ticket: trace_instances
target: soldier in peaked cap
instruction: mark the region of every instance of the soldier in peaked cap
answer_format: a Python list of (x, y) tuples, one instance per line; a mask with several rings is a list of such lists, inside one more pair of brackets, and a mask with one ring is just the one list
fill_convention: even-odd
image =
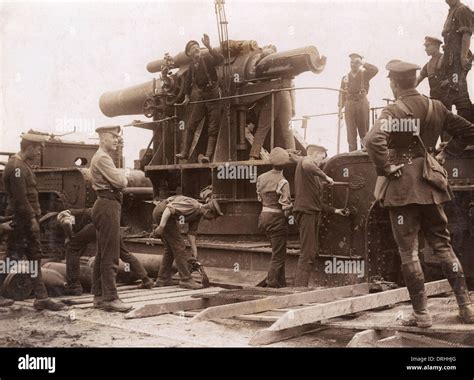
[(378, 72), (378, 68), (368, 63), (363, 63), (363, 57), (355, 52), (349, 55), (351, 60), (350, 64), (351, 68), (350, 72), (342, 78), (338, 105), (339, 111), (339, 117), (342, 118), (344, 107), (347, 131), (347, 136), (349, 147), (349, 151), (353, 151), (357, 150), (357, 135), (359, 135), (361, 144), (369, 128), (369, 103), (367, 97), (369, 89), (369, 82)]
[[(195, 101), (218, 99), (221, 94), (218, 83), (218, 78), (216, 68), (224, 62), (224, 56), (211, 47), (209, 36), (204, 34), (202, 40), (203, 44), (208, 50), (209, 54), (202, 54), (198, 42), (193, 39), (186, 44), (185, 53), (191, 60), (185, 83), (185, 98), (182, 104), (178, 104), (187, 106), (191, 99), (191, 94), (193, 87), (197, 89)], [(210, 162), (214, 153), (215, 148), (219, 131), (222, 106), (221, 101), (216, 101), (193, 104), (193, 108), (186, 126), (185, 138), (182, 144), (181, 151), (175, 156), (179, 159), (188, 159), (196, 128), (203, 118), (207, 117), (208, 135), (208, 140), (205, 155), (201, 157), (201, 162), (206, 163)]]
[[(149, 236), (153, 237), (160, 236), (164, 244), (164, 252), (162, 262), (155, 285), (158, 287), (173, 285), (172, 280), (172, 265), (175, 261), (180, 278), (179, 285), (184, 288), (193, 289), (199, 289), (203, 287), (191, 278), (189, 264), (197, 258), (197, 252), (196, 237), (199, 224), (202, 218), (211, 219), (224, 215), (217, 200), (209, 198), (207, 203), (203, 204), (193, 198), (181, 195), (175, 195), (164, 200), (158, 203), (153, 211), (153, 221), (158, 225)], [(180, 232), (179, 224), (183, 225), (184, 223), (188, 223), (188, 230), (187, 237), (191, 247), (192, 256), (188, 254), (184, 240)]]
[(95, 129), (100, 139), (99, 148), (92, 158), (90, 167), (92, 186), (96, 193), (97, 197), (92, 210), (92, 218), (97, 234), (97, 250), (93, 269), (92, 290), (94, 297), (94, 307), (111, 311), (126, 312), (132, 308), (119, 299), (116, 285), (116, 277), (119, 264), (120, 250), (120, 222), (121, 218), (122, 192), (128, 182), (124, 172), (117, 169), (111, 156), (116, 152), (121, 139), (119, 126), (106, 126)]
[(449, 110), (450, 108), (447, 96), (449, 88), (449, 82), (446, 77), (445, 70), (443, 63), (443, 53), (439, 50), (443, 42), (439, 39), (434, 37), (426, 36), (424, 45), (427, 55), (431, 57), (430, 61), (426, 64), (425, 64), (417, 78), (416, 87), (426, 78), (428, 78), (430, 89), (430, 97), (441, 101)]
[(276, 147), (270, 153), (270, 159), (273, 169), (261, 175), (257, 178), (256, 189), (259, 201), (262, 202), (262, 210), (259, 219), (259, 227), (264, 228), (266, 231), (271, 243), (272, 251), (270, 266), (266, 280), (266, 285), (273, 288), (286, 287), (285, 265), (288, 231), (288, 223), (287, 219), (291, 213), (292, 206), (289, 183), (283, 174), (283, 167), (291, 161), (288, 152), (282, 148)]
[[(442, 164), (447, 156), (459, 156), (466, 146), (474, 143), (474, 125), (460, 116), (454, 114), (447, 110), (440, 101), (430, 99), (421, 95), (415, 90), (417, 65), (393, 59), (386, 65), (389, 75), (391, 88), (396, 99), (396, 103), (386, 107), (366, 138), (366, 145), (368, 153), (374, 164), (378, 175), (389, 177), (389, 182), (383, 203), (388, 208), (394, 237), (399, 249), (402, 273), (409, 292), (414, 311), (411, 316), (402, 320), (402, 324), (410, 326), (429, 327), (432, 323), (431, 317), (427, 309), (427, 298), (424, 286), (424, 276), (416, 247), (418, 233), (421, 228), (425, 239), (441, 262), (441, 268), (454, 291), (459, 307), (459, 316), (466, 323), (474, 323), (474, 315), (461, 264), (452, 249), (443, 204), (451, 199), (449, 188), (437, 187), (423, 178), (425, 151), (429, 152), (433, 151), (441, 132), (446, 132), (453, 137), (436, 157)], [(390, 128), (384, 128), (392, 121), (399, 121), (408, 118), (419, 121), (419, 127), (412, 131), (394, 131)]]
[(41, 213), (37, 188), (36, 177), (31, 164), (40, 157), (42, 147), (48, 139), (46, 135), (31, 133), (25, 133), (21, 135), (20, 152), (10, 157), (3, 174), (3, 182), (8, 198), (7, 215), (13, 215), (12, 231), (9, 235), (7, 243), (7, 256), (14, 260), (21, 260), (25, 257), (37, 270), (36, 277), (32, 276), (33, 282), (33, 290), (35, 297), (34, 308), (38, 310), (48, 309), (55, 311), (64, 308), (64, 304), (55, 302), (48, 298), (48, 294), (43, 281), (41, 269), (41, 260), (42, 252), (40, 240), (40, 229), (39, 220)]

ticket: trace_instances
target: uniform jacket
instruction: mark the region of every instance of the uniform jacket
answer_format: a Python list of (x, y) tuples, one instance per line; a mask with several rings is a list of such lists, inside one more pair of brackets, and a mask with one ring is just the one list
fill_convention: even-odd
[(223, 55), (219, 53), (214, 49), (210, 49), (209, 54), (201, 54), (201, 55), (196, 66), (191, 60), (185, 83), (185, 94), (190, 96), (194, 85), (199, 89), (205, 89), (209, 85), (216, 84), (218, 80), (216, 68), (219, 65), (223, 63), (224, 59)]
[(111, 190), (116, 189), (121, 190), (126, 187), (128, 182), (124, 171), (117, 169), (110, 155), (100, 148), (99, 148), (94, 155), (91, 161), (90, 169), (92, 180), (92, 186), (94, 190)]
[(29, 220), (35, 217), (39, 217), (41, 213), (38, 196), (36, 177), (30, 165), (22, 159), (19, 155), (15, 154), (9, 160), (4, 170), (3, 177), (4, 186), (8, 197), (7, 215), (12, 215)]
[(287, 210), (292, 208), (292, 205), (290, 197), (290, 190), (289, 183), (283, 175), (282, 171), (272, 169), (258, 177), (256, 186), (258, 198), (262, 203), (263, 207), (282, 210)]
[(347, 74), (342, 78), (341, 85), (341, 89), (348, 92), (341, 92), (339, 96), (339, 107), (344, 107), (346, 101), (351, 99), (352, 95), (358, 97), (367, 95), (369, 90), (370, 85), (369, 83), (372, 78), (378, 73), (378, 68), (375, 66), (368, 63), (365, 63), (361, 68), (355, 75), (351, 72)]
[[(440, 204), (450, 200), (450, 194), (436, 189), (422, 178), (424, 158), (424, 151), (413, 132), (394, 132), (385, 127), (389, 120), (402, 120), (408, 117), (397, 105), (390, 105), (383, 110), (379, 118), (366, 137), (366, 146), (370, 157), (374, 162), (378, 176), (384, 176), (390, 164), (404, 164), (401, 177), (390, 180), (384, 202), (384, 206), (389, 207), (403, 206), (409, 204)], [(428, 108), (428, 98), (420, 94), (414, 89), (402, 91), (399, 97), (412, 113), (414, 119), (419, 121), (420, 136), (427, 149), (434, 148), (442, 132), (446, 132), (453, 137), (444, 149), (449, 155), (456, 156), (460, 155), (466, 146), (474, 143), (474, 125), (461, 117), (454, 114), (446, 109), (440, 101), (433, 100), (433, 112), (432, 121), (429, 126), (425, 121)]]

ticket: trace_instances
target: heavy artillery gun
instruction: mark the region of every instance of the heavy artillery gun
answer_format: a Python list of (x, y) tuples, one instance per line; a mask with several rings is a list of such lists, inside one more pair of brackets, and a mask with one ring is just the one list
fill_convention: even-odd
[[(213, 161), (208, 164), (195, 163), (198, 154), (205, 149), (206, 132), (205, 119), (198, 129), (191, 150), (190, 160), (186, 163), (177, 162), (175, 154), (179, 151), (183, 135), (182, 122), (188, 120), (190, 109), (174, 106), (183, 99), (184, 82), (190, 61), (182, 52), (172, 57), (167, 54), (163, 59), (151, 62), (146, 66), (150, 73), (161, 73), (160, 77), (140, 85), (103, 94), (100, 100), (100, 108), (107, 117), (142, 114), (153, 119), (147, 122), (137, 122), (131, 125), (153, 131), (153, 136), (138, 165), (152, 181), (155, 197), (162, 198), (178, 193), (198, 198), (200, 189), (211, 184), (215, 197), (222, 202), (225, 216), (213, 221), (202, 221), (200, 228), (200, 256), (208, 265), (234, 268), (237, 262), (240, 269), (267, 270), (270, 251), (264, 232), (258, 228), (259, 203), (256, 198), (255, 183), (247, 178), (221, 176), (223, 168), (256, 168), (256, 176), (270, 169), (269, 161), (247, 161), (252, 134), (249, 127), (256, 121), (253, 105), (266, 96), (273, 96), (278, 90), (291, 88), (291, 79), (305, 71), (321, 74), (326, 62), (314, 46), (272, 54), (259, 61), (261, 50), (255, 41), (225, 41), (220, 49), (226, 58), (224, 65), (219, 69), (220, 87), (226, 90), (223, 99), (225, 111), (222, 116), (216, 152)], [(346, 218), (336, 215), (325, 215), (321, 221), (319, 254), (315, 264), (314, 283), (327, 286), (349, 284), (381, 278), (401, 284), (400, 266), (396, 245), (393, 239), (387, 211), (374, 204), (373, 192), (376, 175), (368, 156), (364, 151), (336, 155), (326, 161), (323, 170), (339, 184), (324, 189), (325, 202), (335, 207), (351, 209), (350, 217)], [(468, 147), (461, 158), (449, 160), (447, 164), (451, 184), (456, 197), (446, 208), (451, 221), (450, 227), (456, 252), (460, 255), (469, 281), (474, 281), (474, 258), (469, 253), (474, 250), (474, 149)], [(429, 278), (436, 278), (436, 261), (420, 235), (420, 246)], [(291, 230), (293, 243), (289, 243), (287, 273), (292, 274), (298, 257), (297, 231), (295, 225)], [(352, 273), (334, 271), (335, 266), (341, 264), (346, 270), (353, 262), (362, 262), (364, 272)], [(284, 172), (293, 193), (294, 165), (288, 165)], [(275, 144), (272, 131), (263, 147), (269, 151)], [(304, 153), (305, 142), (297, 138), (296, 147)]]

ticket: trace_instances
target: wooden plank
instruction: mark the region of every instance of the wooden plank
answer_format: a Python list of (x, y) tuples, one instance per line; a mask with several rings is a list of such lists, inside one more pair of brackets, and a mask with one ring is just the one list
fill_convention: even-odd
[(335, 322), (327, 321), (321, 323), (330, 328), (342, 328), (354, 330), (354, 329), (361, 330), (371, 329), (376, 330), (397, 331), (401, 331), (419, 333), (454, 333), (466, 335), (474, 334), (474, 325), (458, 323), (452, 324), (434, 324), (429, 328), (422, 328), (410, 326), (404, 326), (398, 323), (394, 323), (393, 325), (387, 324), (381, 324), (366, 322), (361, 322), (353, 321)]
[[(371, 309), (387, 305), (408, 301), (409, 297), (408, 292), (406, 288), (391, 290), (352, 298), (335, 301), (319, 305), (286, 312), (282, 317), (268, 328), (257, 332), (251, 341), (259, 341), (259, 335), (265, 336), (266, 330), (271, 331), (276, 331), (303, 325), (340, 316)], [(445, 292), (451, 289), (447, 280), (441, 280), (425, 284), (425, 290), (428, 296)]]
[[(169, 293), (164, 293), (156, 295), (153, 294), (149, 295), (144, 295), (141, 297), (137, 297), (130, 299), (122, 299), (123, 301), (132, 305), (137, 302), (147, 301), (150, 302), (163, 299), (173, 299), (173, 298), (177, 299), (186, 296), (216, 292), (222, 290), (219, 288), (205, 288), (207, 289), (190, 290), (186, 290), (182, 292), (176, 293), (177, 292)], [(86, 304), (72, 305), (75, 308), (89, 308), (93, 307), (93, 303), (84, 303)]]
[(313, 332), (318, 332), (327, 328), (317, 323), (315, 324), (310, 324), (302, 326), (297, 326), (289, 329), (274, 331), (266, 331), (266, 333), (261, 335), (259, 341), (251, 341), (249, 345), (265, 345), (289, 339), (305, 334)]
[(393, 332), (377, 330), (369, 329), (361, 332), (357, 333), (353, 336), (351, 341), (345, 346), (349, 348), (368, 347), (375, 347), (379, 340), (393, 335)]
[(209, 308), (203, 311), (192, 319), (193, 322), (221, 318), (228, 318), (244, 314), (251, 314), (281, 308), (300, 305), (305, 303), (322, 302), (326, 302), (329, 300), (333, 300), (337, 297), (348, 297), (363, 294), (367, 294), (369, 290), (368, 283), (352, 285), (341, 287), (316, 290), (287, 295), (277, 296), (273, 296), (262, 299), (237, 303), (228, 305), (218, 306)]
[(150, 303), (141, 306), (135, 305), (135, 309), (125, 315), (125, 319), (131, 319), (148, 317), (171, 313), (204, 308), (212, 306), (224, 304), (225, 300), (188, 297), (187, 297), (176, 300), (165, 300), (164, 302)]

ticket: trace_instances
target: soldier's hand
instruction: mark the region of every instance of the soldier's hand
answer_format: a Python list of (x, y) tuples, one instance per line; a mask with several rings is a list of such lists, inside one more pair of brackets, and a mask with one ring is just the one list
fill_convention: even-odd
[(405, 164), (393, 165), (393, 164), (389, 166), (387, 171), (387, 176), (389, 176), (397, 178), (401, 177), (402, 173), (401, 169), (404, 165)]
[(159, 227), (155, 228), (153, 232), (152, 231), (153, 237), (161, 236), (162, 235), (164, 231), (164, 227), (162, 226), (157, 226)]
[(34, 232), (40, 232), (40, 227), (38, 222), (36, 218), (32, 218), (31, 221), (31, 231)]
[(187, 95), (185, 95), (185, 97), (183, 101), (184, 102), (179, 103), (175, 103), (175, 106), (186, 106), (188, 105), (190, 101), (190, 97)]
[(334, 213), (342, 216), (347, 216), (348, 214), (345, 209), (335, 209)]
[(328, 181), (328, 185), (332, 185), (334, 184), (334, 180), (330, 177), (328, 176), (327, 175), (325, 179), (326, 181), (327, 183)]
[(208, 35), (207, 34), (203, 34), (203, 37), (201, 41), (202, 41), (203, 45), (209, 49), (210, 51), (210, 39)]
[(442, 151), (435, 156), (437, 157), (435, 157), (438, 162), (442, 165), (444, 165), (446, 161), (446, 153), (443, 151)]

